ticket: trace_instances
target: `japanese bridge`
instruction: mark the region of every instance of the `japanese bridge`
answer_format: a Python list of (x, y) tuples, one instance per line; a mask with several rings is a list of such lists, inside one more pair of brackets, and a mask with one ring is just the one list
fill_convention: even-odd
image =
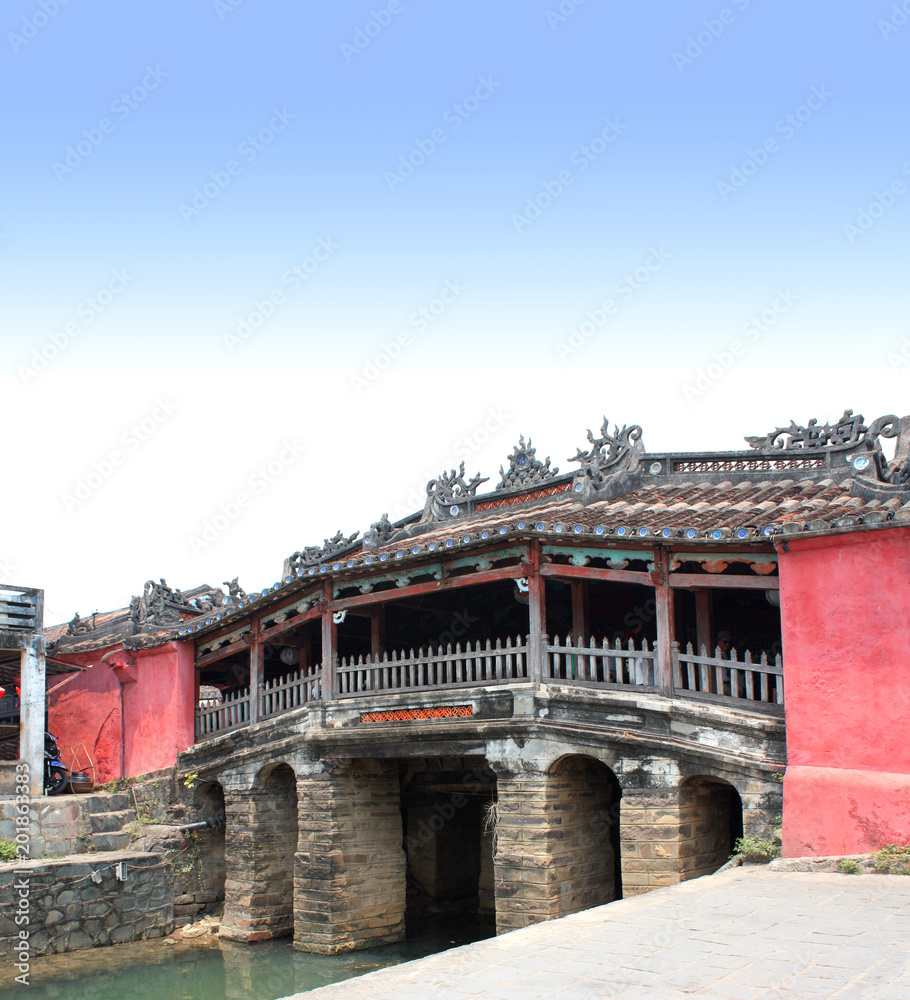
[[(562, 475), (521, 439), (494, 491), (477, 493), (484, 479), (453, 470), (428, 483), (425, 509), (392, 525), (384, 514), (363, 537), (338, 535), (287, 557), (280, 582), (252, 596), (233, 586), (222, 607), (189, 620), (174, 637), (194, 650), (197, 692), (196, 745), (179, 756), (179, 767), (202, 777), (201, 806), (226, 810), (224, 934), (246, 941), (291, 934), (303, 950), (330, 952), (399, 940), (408, 921), (461, 908), (489, 914), (503, 931), (715, 871), (743, 833), (768, 837), (779, 824), (786, 754), (781, 607), (789, 607), (780, 563), (794, 536), (871, 530), (905, 514), (910, 418), (883, 417), (869, 425), (849, 411), (834, 425), (780, 428), (737, 453), (645, 453), (639, 427), (603, 428), (574, 458), (580, 469)], [(896, 458), (888, 464), (878, 439), (899, 435)]]

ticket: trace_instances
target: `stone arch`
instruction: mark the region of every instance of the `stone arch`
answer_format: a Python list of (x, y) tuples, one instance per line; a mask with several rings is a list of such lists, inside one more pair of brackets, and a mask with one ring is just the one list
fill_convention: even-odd
[(622, 792), (615, 774), (607, 765), (593, 756), (581, 753), (565, 753), (556, 758), (547, 770), (547, 812), (551, 818), (548, 834), (552, 876), (558, 887), (553, 901), (555, 909), (551, 916), (561, 916), (622, 898), (620, 835), (620, 801)]
[(707, 774), (697, 774), (685, 778), (679, 785), (679, 838), (678, 842), (679, 878), (683, 881), (715, 872), (729, 859), (737, 839), (743, 835), (743, 802), (739, 792), (733, 783), (725, 778)]
[(247, 790), (245, 781), (228, 796), (225, 858), (228, 876), (224, 918), (220, 934), (231, 939), (251, 942), (289, 936), (293, 933), (294, 915), (294, 860), (298, 845), (298, 811), (297, 780), (294, 768), (283, 760), (259, 768)]
[[(189, 885), (180, 895), (194, 894), (195, 913), (216, 911), (222, 905), (225, 897), (226, 868), (225, 859), (225, 793), (221, 782), (213, 780), (201, 780), (193, 787), (192, 804), (192, 815), (188, 817), (187, 822), (213, 821), (211, 825), (194, 832), (197, 845), (198, 861), (194, 870), (183, 875), (191, 876), (196, 885), (196, 891), (192, 893)], [(175, 917), (178, 907), (175, 903)]]

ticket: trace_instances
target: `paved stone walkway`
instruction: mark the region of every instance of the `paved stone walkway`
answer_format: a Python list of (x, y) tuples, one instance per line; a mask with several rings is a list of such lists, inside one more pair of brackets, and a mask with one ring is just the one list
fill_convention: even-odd
[(784, 873), (761, 866), (741, 868), (611, 904), (303, 994), (306, 1000), (586, 1000), (597, 998), (656, 1000), (703, 997), (749, 1000), (839, 998), (910, 1000), (910, 878), (898, 876)]

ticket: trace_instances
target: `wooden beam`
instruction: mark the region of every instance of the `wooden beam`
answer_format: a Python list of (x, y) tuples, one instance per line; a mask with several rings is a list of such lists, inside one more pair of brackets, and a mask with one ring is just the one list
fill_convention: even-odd
[(571, 585), (573, 642), (577, 645), (583, 644), (588, 636), (588, 589), (587, 582), (583, 580), (572, 580)]
[[(319, 618), (321, 614), (320, 608), (317, 606), (304, 613), (287, 620), (261, 632), (260, 637), (262, 641), (268, 641), (305, 623)], [(271, 618), (271, 614), (264, 617)]]
[(528, 542), (528, 553), (525, 567), (529, 591), (529, 631), (528, 676), (530, 682), (541, 683), (544, 675), (544, 658), (546, 654), (546, 613), (545, 578), (540, 573), (540, 547), (538, 539), (533, 539)]
[(658, 663), (658, 675), (655, 679), (662, 694), (668, 697), (672, 695), (673, 686), (672, 671), (672, 643), (675, 637), (674, 596), (669, 580), (669, 558), (665, 549), (655, 547), (655, 569), (653, 573), (657, 616), (656, 620)]
[(253, 641), (250, 647), (250, 701), (249, 706), (250, 724), (255, 725), (259, 721), (264, 672), (264, 645), (260, 632), (260, 622), (256, 619), (253, 630)]
[(627, 583), (652, 586), (652, 581), (649, 573), (641, 571), (619, 570), (587, 566), (581, 567), (559, 564), (543, 564), (540, 568), (541, 575), (547, 577), (573, 579), (597, 580), (607, 582)]
[(487, 583), (512, 579), (524, 575), (524, 569), (515, 566), (478, 572), (460, 577), (422, 583), (384, 591), (337, 599), (331, 602), (331, 608), (335, 611), (385, 603), (392, 601), (401, 601), (411, 597), (469, 586), (477, 586)]
[(332, 604), (332, 581), (327, 579), (324, 584), (324, 599), (321, 610), (322, 630), (322, 699), (326, 701), (334, 700), (336, 685), (335, 681), (337, 642), (337, 627), (334, 621), (335, 608)]
[(386, 631), (385, 626), (385, 606), (374, 609), (370, 616), (371, 628), (371, 654), (374, 660), (379, 659), (385, 650), (385, 635)]
[(728, 576), (704, 574), (669, 573), (669, 587), (688, 589), (727, 589), (762, 590), (779, 589), (779, 577), (767, 576)]
[(210, 664), (226, 658), (240, 652), (244, 652), (249, 648), (249, 644), (242, 639), (223, 647), (213, 650), (196, 658), (196, 668), (202, 668)]
[(708, 650), (708, 656), (712, 650), (713, 629), (712, 625), (713, 597), (710, 590), (704, 589), (695, 589), (694, 593), (696, 609), (696, 648), (699, 654), (703, 648)]

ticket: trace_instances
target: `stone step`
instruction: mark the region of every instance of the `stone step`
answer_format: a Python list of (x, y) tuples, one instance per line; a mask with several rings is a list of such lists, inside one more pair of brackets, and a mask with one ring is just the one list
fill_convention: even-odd
[(84, 796), (84, 800), (89, 814), (113, 812), (132, 808), (133, 804), (132, 796), (127, 793), (115, 793), (111, 794), (96, 794)]
[(126, 825), (136, 820), (135, 810), (131, 809), (120, 810), (102, 813), (90, 813), (91, 828), (93, 834), (122, 832)]
[(119, 851), (127, 849), (131, 843), (131, 838), (129, 833), (121, 832), (116, 833), (101, 833), (93, 834), (93, 843), (97, 851)]

